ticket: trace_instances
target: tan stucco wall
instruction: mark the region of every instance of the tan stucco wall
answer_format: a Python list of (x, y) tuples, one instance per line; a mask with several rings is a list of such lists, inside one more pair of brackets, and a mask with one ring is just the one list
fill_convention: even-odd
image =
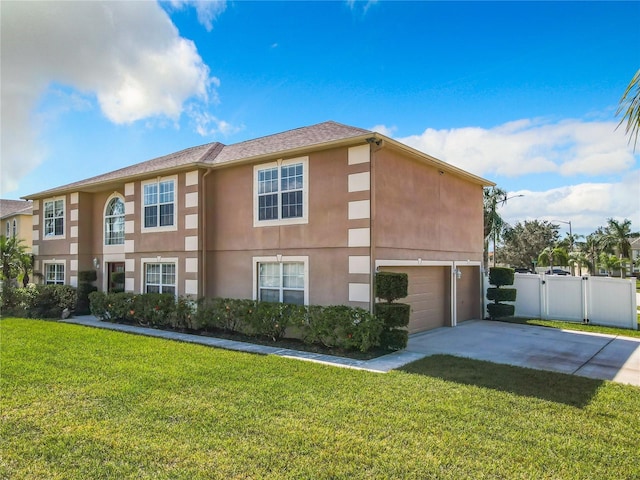
[(9, 222), (9, 236), (13, 235), (13, 221), (16, 220), (16, 229), (17, 227), (16, 237), (22, 241), (21, 243), (27, 250), (31, 250), (33, 241), (32, 230), (32, 215), (17, 214), (9, 216), (3, 218), (1, 224), (2, 229), (1, 232), (4, 236), (6, 233), (6, 223)]
[(448, 172), (442, 173), (436, 168), (402, 155), (392, 150), (382, 149), (373, 154), (374, 202), (374, 242), (377, 258), (447, 260), (481, 260), (483, 247), (482, 187)]
[[(311, 153), (308, 158), (309, 200), (308, 224), (260, 227), (253, 227), (254, 212), (254, 199), (253, 188), (254, 164), (212, 171), (206, 178), (206, 199), (205, 210), (207, 230), (207, 278), (206, 295), (249, 299), (253, 294), (253, 257), (264, 256), (305, 256), (309, 257), (309, 302), (313, 304), (349, 304), (348, 293), (348, 271), (349, 255), (355, 253), (348, 248), (348, 201), (352, 199), (349, 195), (347, 187), (349, 170), (346, 147)], [(368, 249), (363, 253), (358, 249), (360, 254), (368, 255)]]

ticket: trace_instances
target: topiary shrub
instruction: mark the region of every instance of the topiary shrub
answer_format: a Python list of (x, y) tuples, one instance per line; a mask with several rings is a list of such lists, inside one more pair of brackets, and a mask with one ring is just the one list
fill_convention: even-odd
[(377, 272), (375, 280), (375, 296), (385, 300), (390, 303), (398, 299), (406, 297), (408, 294), (408, 274), (389, 272)]
[(376, 303), (374, 309), (375, 315), (381, 320), (383, 325), (380, 338), (380, 344), (383, 348), (391, 350), (399, 350), (407, 347), (408, 335), (407, 328), (410, 318), (410, 304), (391, 303), (395, 300), (408, 296), (408, 275), (403, 273), (387, 272), (377, 272), (375, 279), (375, 288), (376, 296), (386, 302), (382, 303)]
[(75, 311), (75, 315), (85, 315), (91, 313), (90, 306), (89, 296), (92, 292), (97, 291), (97, 287), (92, 284), (97, 278), (97, 273), (93, 269), (88, 271), (82, 271), (78, 272), (77, 301)]
[(500, 303), (505, 301), (514, 302), (516, 299), (517, 290), (514, 288), (501, 288), (506, 285), (513, 285), (515, 277), (515, 270), (503, 267), (491, 267), (489, 273), (489, 281), (491, 285), (495, 285), (495, 287), (487, 289), (487, 299), (495, 303), (487, 305), (487, 310), (491, 319), (503, 318), (504, 317), (513, 316), (515, 312), (515, 305)]

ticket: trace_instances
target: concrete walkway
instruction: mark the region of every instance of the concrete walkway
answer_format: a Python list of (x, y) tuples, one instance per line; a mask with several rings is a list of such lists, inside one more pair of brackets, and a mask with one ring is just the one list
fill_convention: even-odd
[(551, 328), (478, 320), (468, 321), (454, 328), (445, 327), (411, 336), (405, 350), (366, 361), (234, 341), (148, 328), (102, 322), (91, 316), (81, 316), (63, 320), (69, 323), (187, 342), (252, 353), (268, 354), (332, 365), (376, 372), (387, 372), (430, 355), (445, 354), (536, 369), (572, 374), (640, 386), (640, 339), (618, 336), (560, 330)]

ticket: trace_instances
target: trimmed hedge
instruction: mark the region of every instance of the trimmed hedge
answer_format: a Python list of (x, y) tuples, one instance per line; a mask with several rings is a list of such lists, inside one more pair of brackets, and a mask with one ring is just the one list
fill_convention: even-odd
[(77, 300), (74, 314), (84, 315), (90, 313), (89, 300), (89, 294), (92, 292), (97, 291), (97, 287), (92, 284), (97, 278), (97, 272), (93, 269), (88, 271), (82, 271), (78, 272)]
[(514, 288), (500, 288), (505, 285), (513, 285), (515, 278), (515, 272), (512, 268), (496, 267), (492, 267), (489, 271), (489, 280), (491, 284), (496, 286), (487, 289), (487, 298), (495, 303), (487, 305), (487, 310), (491, 319), (513, 316), (515, 312), (515, 306), (510, 304), (499, 303), (503, 301), (515, 302), (518, 291)]
[(496, 303), (505, 301), (508, 302), (514, 302), (516, 299), (517, 290), (513, 288), (503, 288), (491, 287), (487, 289), (487, 299), (490, 300), (495, 301)]
[(510, 304), (497, 303), (487, 304), (487, 309), (489, 314), (492, 319), (513, 316), (515, 312), (515, 306)]
[(408, 274), (389, 272), (377, 272), (375, 279), (375, 296), (384, 300), (389, 303), (393, 302), (395, 300), (406, 297), (408, 294)]
[(2, 315), (14, 315), (29, 318), (60, 318), (65, 309), (74, 311), (77, 300), (76, 288), (66, 285), (35, 285), (31, 284), (24, 288), (15, 288), (5, 285), (2, 294)]
[(499, 288), (506, 285), (513, 285), (515, 278), (515, 270), (510, 268), (502, 267), (492, 267), (489, 271), (489, 283)]
[(410, 305), (401, 303), (376, 303), (374, 307), (375, 309), (375, 315), (382, 320), (385, 326), (391, 328), (408, 326), (410, 318)]
[(384, 322), (364, 309), (345, 306), (307, 306), (253, 301), (244, 299), (210, 298), (201, 299), (196, 303), (182, 297), (175, 300), (172, 295), (92, 292), (90, 296), (91, 313), (104, 321), (137, 323), (144, 326), (188, 329), (207, 332), (219, 330), (270, 339), (275, 342), (289, 333), (296, 333), (304, 342), (320, 344), (330, 348), (355, 349), (364, 352), (379, 345)]
[(405, 327), (409, 324), (410, 318), (410, 305), (398, 303), (391, 303), (395, 300), (408, 296), (408, 275), (404, 273), (388, 272), (377, 272), (375, 278), (375, 295), (387, 302), (376, 303), (374, 309), (376, 317), (382, 320), (383, 324), (383, 329), (380, 336), (380, 344), (383, 348), (391, 350), (398, 350), (406, 348), (408, 340), (408, 333)]

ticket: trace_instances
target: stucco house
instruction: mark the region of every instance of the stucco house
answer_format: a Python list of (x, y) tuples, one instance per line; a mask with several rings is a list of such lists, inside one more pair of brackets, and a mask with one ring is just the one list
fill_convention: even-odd
[(22, 241), (21, 244), (30, 252), (32, 244), (32, 201), (0, 199), (0, 226), (2, 229), (0, 233), (8, 238), (12, 237), (16, 237)]
[(114, 288), (114, 272), (124, 272), (124, 290), (134, 292), (166, 292), (178, 295), (243, 298), (321, 305), (340, 304), (373, 308), (373, 278), (377, 269), (408, 272), (410, 297), (405, 301), (412, 304), (411, 333), (481, 317), (481, 266), (483, 251), (483, 187), (494, 184), (378, 133), (329, 121), (231, 145), (216, 142), (188, 149), (26, 197), (33, 201), (33, 249), (36, 256), (35, 268), (47, 281), (76, 285), (79, 271), (97, 269), (99, 290)]

